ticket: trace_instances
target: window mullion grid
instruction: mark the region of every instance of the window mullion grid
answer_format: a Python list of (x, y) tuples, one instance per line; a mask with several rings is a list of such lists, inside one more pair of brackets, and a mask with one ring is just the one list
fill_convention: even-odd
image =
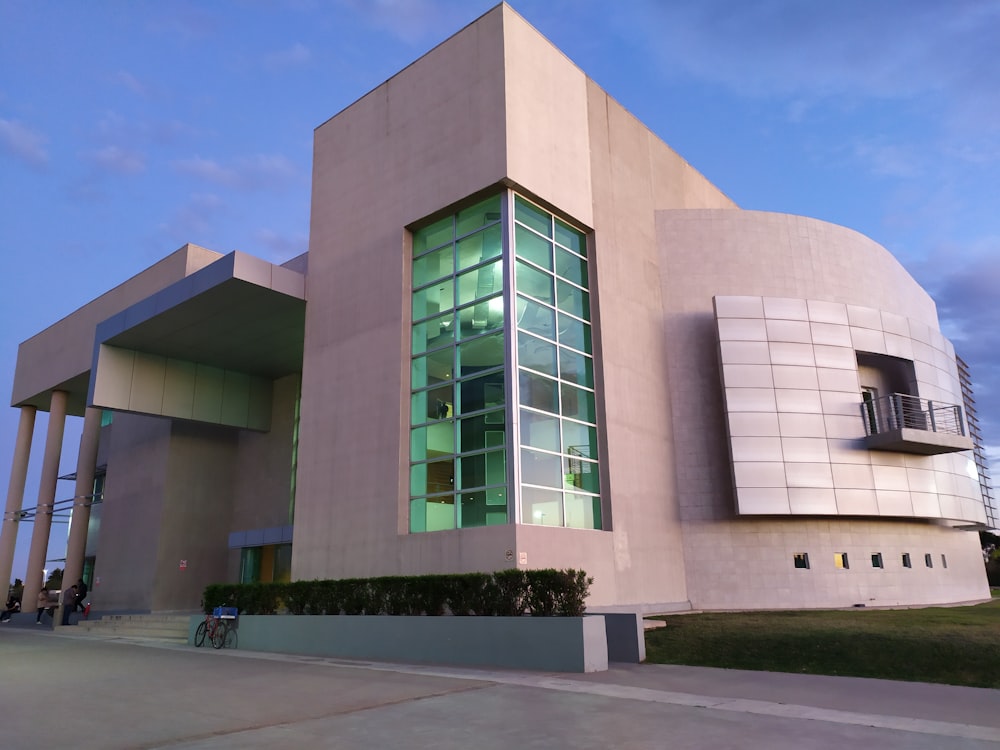
[(514, 198), (511, 190), (503, 192), (501, 209), (502, 231), (502, 265), (504, 276), (503, 294), (504, 306), (505, 360), (505, 419), (508, 426), (505, 437), (505, 449), (508, 457), (507, 474), (508, 487), (507, 498), (508, 519), (511, 524), (521, 524), (520, 484), (521, 480), (519, 399), (516, 311), (516, 256), (514, 244)]

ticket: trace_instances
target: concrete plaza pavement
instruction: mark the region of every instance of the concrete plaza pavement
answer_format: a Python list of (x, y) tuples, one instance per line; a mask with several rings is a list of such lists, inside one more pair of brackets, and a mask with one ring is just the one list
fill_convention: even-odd
[(621, 748), (819, 750), (860, 746), (891, 750), (1000, 748), (1000, 690), (859, 679), (654, 665), (614, 665), (609, 671), (589, 675), (477, 670), (366, 662), (190, 647), (136, 639), (81, 637), (72, 629), (0, 628), (0, 733), (3, 748), (68, 747), (99, 750), (135, 749), (208, 750), (306, 748)]

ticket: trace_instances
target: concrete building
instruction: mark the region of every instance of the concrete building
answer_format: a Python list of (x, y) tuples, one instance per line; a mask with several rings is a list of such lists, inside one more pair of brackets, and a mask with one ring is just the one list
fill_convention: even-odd
[(85, 416), (67, 563), (69, 579), (84, 571), (101, 610), (165, 610), (197, 607), (204, 584), (222, 581), (330, 578), (500, 569), (511, 566), (584, 568), (594, 578), (590, 607), (646, 610), (833, 607), (958, 602), (989, 598), (976, 529), (988, 524), (954, 350), (940, 332), (934, 301), (883, 247), (851, 230), (809, 218), (742, 210), (618, 104), (510, 8), (501, 4), (316, 129), (309, 253), (279, 267), (235, 251), (226, 256), (189, 244), (20, 345), (12, 402), (22, 413), (0, 549), (0, 575), (9, 572), (36, 409), (52, 412), (29, 562), (27, 597), (43, 565), (64, 415)]

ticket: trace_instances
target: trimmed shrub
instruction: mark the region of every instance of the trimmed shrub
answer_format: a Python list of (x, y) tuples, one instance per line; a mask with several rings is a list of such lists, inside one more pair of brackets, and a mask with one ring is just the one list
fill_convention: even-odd
[(519, 616), (528, 613), (534, 616), (582, 616), (585, 610), (585, 602), (592, 580), (579, 570), (521, 570), (517, 568), (489, 573), (412, 576), (392, 576), (367, 579), (314, 580), (282, 583), (214, 584), (205, 588), (203, 604), (206, 615), (218, 606), (236, 606), (242, 614), (272, 614), (282, 611), (292, 614), (400, 615)]

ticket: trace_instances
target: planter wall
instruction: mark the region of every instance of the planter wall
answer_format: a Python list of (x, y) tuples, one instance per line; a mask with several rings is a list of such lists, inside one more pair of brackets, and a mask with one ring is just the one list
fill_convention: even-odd
[[(608, 666), (608, 646), (604, 617), (473, 617), (241, 615), (239, 619), (239, 648), (247, 650), (368, 660), (378, 660), (458, 666), (490, 667), (570, 672), (605, 671)], [(193, 633), (204, 617), (195, 616), (191, 620), (189, 642), (193, 642)]]

